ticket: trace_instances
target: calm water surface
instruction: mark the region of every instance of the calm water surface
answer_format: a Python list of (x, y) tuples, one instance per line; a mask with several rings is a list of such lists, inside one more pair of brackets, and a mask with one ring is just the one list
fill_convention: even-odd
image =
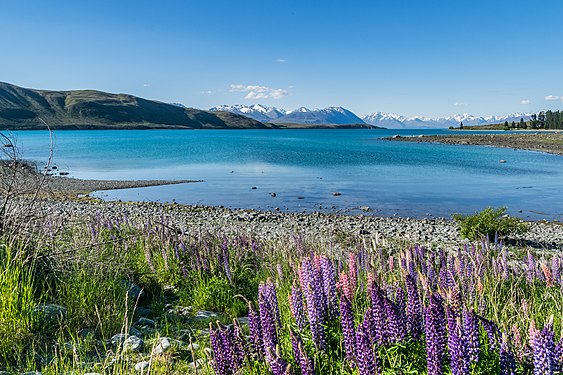
[[(193, 130), (116, 130), (112, 131), (55, 131), (54, 161), (60, 170), (68, 171), (72, 177), (92, 179), (184, 179), (205, 180), (198, 183), (98, 192), (97, 196), (112, 200), (144, 200), (245, 208), (362, 213), (359, 207), (368, 206), (373, 214), (423, 217), (428, 215), (449, 217), (454, 212), (469, 213), (487, 206), (507, 206), (510, 213), (526, 218), (551, 220), (563, 218), (563, 200), (560, 195), (563, 185), (563, 157), (535, 152), (477, 146), (465, 146), (383, 141), (379, 138), (392, 135), (445, 134), (449, 131), (401, 130)], [(49, 135), (42, 131), (14, 132), (24, 158), (44, 162), (48, 157)], [(333, 192), (341, 192), (342, 196), (333, 196)], [(270, 192), (277, 192), (274, 199)]]

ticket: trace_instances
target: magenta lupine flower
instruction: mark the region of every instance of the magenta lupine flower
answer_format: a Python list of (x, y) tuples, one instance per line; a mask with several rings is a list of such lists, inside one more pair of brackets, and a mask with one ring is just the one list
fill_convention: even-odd
[(372, 346), (370, 342), (369, 335), (366, 328), (363, 323), (358, 326), (356, 334), (357, 363), (359, 371), (359, 375), (366, 375), (381, 374), (381, 367), (379, 361), (379, 357), (375, 354)]
[(335, 319), (338, 315), (338, 302), (336, 292), (336, 275), (334, 266), (332, 262), (326, 257), (322, 255), (320, 262), (322, 277), (323, 288), (327, 303), (328, 315), (330, 319)]
[(251, 304), (249, 302), (248, 314), (249, 322), (250, 340), (253, 352), (258, 356), (262, 357), (265, 355), (263, 339), (260, 317), (258, 313), (254, 310)]
[(352, 290), (350, 286), (348, 275), (344, 272), (342, 272), (341, 271), (338, 285), (343, 294), (350, 300), (354, 299), (353, 298), (353, 295)]
[(500, 375), (516, 375), (516, 363), (514, 354), (509, 345), (507, 332), (503, 332), (500, 348), (499, 364), (500, 370)]
[(465, 334), (468, 352), (468, 357), (471, 363), (476, 363), (479, 361), (479, 352), (480, 348), (479, 343), (479, 330), (478, 319), (476, 315), (473, 310), (465, 310), (463, 313), (463, 330), (464, 334)]
[(534, 375), (552, 375), (556, 372), (557, 365), (554, 340), (554, 334), (550, 325), (546, 325), (540, 332), (536, 334), (534, 338), (533, 353)]
[(422, 333), (423, 327), (422, 312), (422, 308), (417, 287), (415, 280), (411, 275), (407, 275), (405, 281), (407, 292), (407, 314), (406, 318), (407, 320), (407, 326), (412, 338), (416, 340), (420, 339)]
[(313, 362), (307, 355), (303, 347), (303, 343), (300, 337), (291, 329), (290, 332), (291, 341), (295, 359), (301, 370), (301, 375), (314, 375), (314, 366)]
[(442, 299), (438, 295), (434, 294), (430, 296), (429, 306), (426, 309), (426, 322), (425, 326), (426, 338), (427, 365), (428, 375), (442, 375), (445, 356), (446, 342), (445, 316)]
[(341, 324), (343, 332), (344, 341), (346, 353), (346, 359), (351, 362), (354, 362), (356, 359), (356, 336), (352, 306), (350, 302), (346, 296), (342, 294), (340, 301), (340, 306)]
[(304, 314), (303, 301), (303, 295), (301, 290), (295, 282), (294, 282), (291, 293), (289, 296), (289, 303), (291, 312), (296, 322), (297, 326), (299, 330), (303, 330), (306, 325), (306, 319)]

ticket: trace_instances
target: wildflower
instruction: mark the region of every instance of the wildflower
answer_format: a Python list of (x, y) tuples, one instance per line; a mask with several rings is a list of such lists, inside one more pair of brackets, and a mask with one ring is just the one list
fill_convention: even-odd
[(516, 368), (515, 357), (512, 351), (509, 346), (508, 340), (508, 336), (506, 332), (503, 332), (502, 337), (500, 348), (500, 375), (516, 375)]
[(359, 375), (367, 375), (380, 374), (381, 372), (379, 361), (378, 357), (374, 353), (372, 346), (369, 339), (369, 334), (368, 334), (365, 326), (362, 323), (358, 328), (356, 335), (357, 361), (359, 371)]
[(427, 363), (428, 375), (443, 375), (443, 364), (445, 356), (446, 337), (445, 324), (444, 326), (445, 315), (442, 300), (438, 295), (434, 294), (430, 296), (429, 306), (426, 309), (426, 341)]
[(407, 313), (406, 311), (407, 326), (412, 338), (417, 341), (420, 337), (422, 332), (422, 307), (420, 302), (419, 295), (417, 288), (416, 283), (414, 279), (411, 275), (407, 275), (405, 281), (407, 292)]
[(556, 369), (557, 365), (555, 354), (554, 334), (549, 323), (540, 332), (536, 334), (534, 338), (533, 353), (534, 375), (553, 375)]
[(297, 326), (300, 330), (304, 330), (306, 323), (306, 319), (304, 314), (303, 303), (303, 294), (301, 290), (295, 282), (292, 287), (292, 291), (289, 295), (289, 302), (290, 310), (296, 322)]
[(342, 295), (340, 301), (341, 323), (342, 328), (343, 332), (346, 355), (346, 360), (353, 362), (356, 358), (356, 337), (352, 307), (351, 303), (346, 296)]
[(466, 337), (466, 340), (468, 352), (468, 357), (471, 363), (477, 363), (479, 360), (479, 329), (477, 316), (473, 310), (467, 310), (463, 312), (463, 330)]

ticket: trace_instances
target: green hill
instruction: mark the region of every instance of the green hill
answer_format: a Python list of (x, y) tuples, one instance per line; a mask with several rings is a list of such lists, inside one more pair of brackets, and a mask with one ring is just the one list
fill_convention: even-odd
[(189, 129), (256, 129), (267, 128), (267, 126), (258, 121), (239, 115), (227, 112), (212, 112), (182, 107), (141, 98), (126, 94), (112, 94), (94, 90), (54, 91), (28, 89), (0, 82), (0, 129), (19, 130), (45, 129), (44, 121), (53, 129), (147, 129), (166, 128)]

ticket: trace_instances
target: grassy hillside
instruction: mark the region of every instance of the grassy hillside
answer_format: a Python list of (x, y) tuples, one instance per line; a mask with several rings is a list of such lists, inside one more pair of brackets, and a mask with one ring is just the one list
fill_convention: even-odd
[(231, 128), (258, 129), (267, 127), (260, 122), (243, 116), (225, 112), (211, 112), (189, 108), (183, 108), (173, 105), (144, 99), (126, 94), (113, 94), (93, 90), (59, 91), (32, 90), (0, 82), (0, 129), (20, 130), (41, 129), (45, 127), (41, 119), (54, 129), (129, 129), (162, 128), (211, 129)]

